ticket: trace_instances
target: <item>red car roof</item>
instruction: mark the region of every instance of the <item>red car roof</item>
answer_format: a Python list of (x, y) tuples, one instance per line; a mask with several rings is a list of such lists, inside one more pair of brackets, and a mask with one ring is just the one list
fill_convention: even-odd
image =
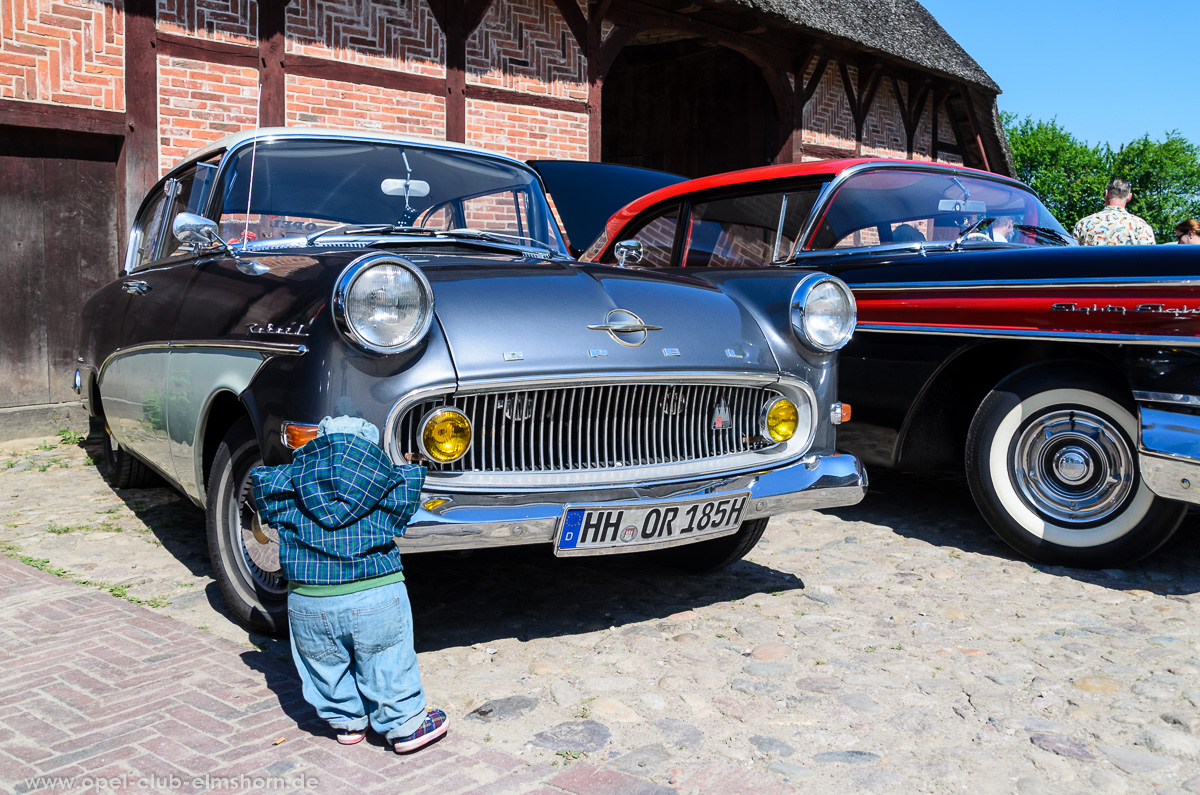
[(605, 249), (612, 245), (620, 229), (649, 207), (665, 200), (711, 189), (749, 184), (779, 179), (818, 175), (834, 176), (851, 167), (867, 163), (884, 164), (893, 163), (911, 165), (915, 163), (940, 167), (948, 167), (995, 176), (990, 173), (951, 164), (891, 158), (860, 157), (831, 160), (823, 160), (758, 167), (702, 177), (672, 185), (645, 195), (628, 204), (612, 216), (604, 226), (609, 239)]

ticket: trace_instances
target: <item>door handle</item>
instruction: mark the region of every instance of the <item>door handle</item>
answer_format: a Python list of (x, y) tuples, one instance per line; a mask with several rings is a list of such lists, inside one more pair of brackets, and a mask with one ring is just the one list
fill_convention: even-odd
[(143, 295), (151, 289), (149, 283), (141, 280), (129, 280), (122, 283), (121, 289), (126, 292), (135, 295)]

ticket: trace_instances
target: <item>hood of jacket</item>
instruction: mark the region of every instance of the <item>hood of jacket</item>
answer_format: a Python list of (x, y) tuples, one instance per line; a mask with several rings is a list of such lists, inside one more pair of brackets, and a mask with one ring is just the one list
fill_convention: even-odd
[(334, 433), (313, 439), (299, 450), (293, 463), (291, 481), (299, 502), (305, 512), (326, 529), (338, 529), (359, 520), (376, 508), (380, 501), (404, 479), (379, 446), (355, 435), (344, 433)]

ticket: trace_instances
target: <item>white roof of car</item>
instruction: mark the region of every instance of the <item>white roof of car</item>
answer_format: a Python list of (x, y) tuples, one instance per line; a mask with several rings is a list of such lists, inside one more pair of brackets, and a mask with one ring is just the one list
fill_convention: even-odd
[(222, 150), (230, 150), (241, 144), (256, 139), (261, 141), (283, 138), (320, 138), (420, 145), (481, 154), (524, 165), (521, 161), (506, 155), (477, 146), (418, 136), (405, 136), (376, 131), (353, 130), (326, 128), (298, 127), (270, 127), (244, 130), (224, 137), (207, 145), (178, 162), (175, 167)]

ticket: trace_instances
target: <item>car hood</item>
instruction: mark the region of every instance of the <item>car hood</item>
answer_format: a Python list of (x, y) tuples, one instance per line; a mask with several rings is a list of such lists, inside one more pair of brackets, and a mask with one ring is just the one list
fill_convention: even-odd
[[(752, 372), (778, 374), (778, 366), (760, 326), (748, 311), (723, 291), (693, 280), (603, 266), (579, 267), (558, 262), (490, 262), (486, 264), (427, 265), (423, 269), (435, 295), (435, 313), (447, 341), (460, 381), (515, 379), (558, 376), (585, 377), (608, 373)], [(627, 345), (607, 330), (588, 328), (615, 322), (637, 322), (631, 315), (656, 328), (626, 336)]]
[(582, 161), (528, 161), (529, 165), (539, 173), (561, 219), (575, 255), (585, 252), (602, 232), (610, 216), (635, 199), (666, 186), (686, 181), (685, 177), (664, 172), (630, 166)]

